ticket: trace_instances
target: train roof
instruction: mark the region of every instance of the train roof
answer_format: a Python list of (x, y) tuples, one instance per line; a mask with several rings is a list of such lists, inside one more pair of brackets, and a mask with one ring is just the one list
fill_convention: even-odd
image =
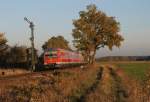
[(71, 50), (68, 50), (60, 48), (47, 48), (45, 51), (45, 52), (50, 51), (68, 51), (76, 53), (80, 53), (79, 52)]

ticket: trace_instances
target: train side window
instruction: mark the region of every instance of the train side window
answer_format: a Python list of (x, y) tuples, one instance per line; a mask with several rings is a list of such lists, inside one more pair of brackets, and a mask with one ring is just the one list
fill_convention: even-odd
[(48, 57), (55, 58), (57, 57), (57, 54), (50, 54), (50, 56)]
[(57, 54), (47, 54), (44, 56), (52, 58), (56, 58), (57, 56)]
[(47, 57), (50, 55), (48, 54), (44, 55)]

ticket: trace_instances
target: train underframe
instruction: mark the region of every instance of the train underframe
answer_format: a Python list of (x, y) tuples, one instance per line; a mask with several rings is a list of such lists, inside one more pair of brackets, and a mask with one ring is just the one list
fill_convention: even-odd
[(87, 64), (85, 63), (50, 63), (52, 64), (48, 64), (44, 65), (46, 69), (50, 69), (59, 68), (71, 67), (75, 67)]

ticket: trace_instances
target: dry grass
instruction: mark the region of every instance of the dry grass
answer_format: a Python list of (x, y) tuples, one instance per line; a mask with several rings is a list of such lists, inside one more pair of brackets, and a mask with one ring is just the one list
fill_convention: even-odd
[(0, 80), (0, 83), (4, 83), (2, 84), (0, 84), (0, 102), (2, 101), (3, 102), (29, 102), (27, 101), (34, 102), (73, 102), (79, 100), (85, 93), (88, 88), (91, 87), (94, 82), (95, 82), (98, 71), (98, 66), (96, 65), (94, 66), (88, 66), (88, 68), (82, 69), (77, 68), (75, 69), (71, 69), (57, 70), (54, 72), (52, 72), (38, 73), (25, 76), (21, 76), (17, 78), (9, 78), (6, 80)]
[[(136, 80), (135, 80), (127, 75), (126, 74), (122, 69), (115, 68), (115, 66), (113, 66), (107, 65), (103, 66), (103, 70), (104, 71), (100, 70), (99, 65), (95, 64), (94, 66), (92, 65), (84, 69), (76, 68), (71, 69), (67, 69), (45, 72), (41, 72), (30, 74), (23, 76), (18, 75), (18, 76), (6, 78), (1, 78), (0, 81), (0, 102), (149, 102), (150, 92), (150, 73), (147, 74), (147, 78), (144, 82), (143, 85)], [(98, 78), (98, 76), (101, 71), (101, 78)]]

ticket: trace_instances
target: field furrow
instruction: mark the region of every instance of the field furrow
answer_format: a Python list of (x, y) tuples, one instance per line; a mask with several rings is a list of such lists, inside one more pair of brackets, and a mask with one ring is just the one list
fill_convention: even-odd
[(92, 92), (86, 96), (86, 102), (124, 102), (126, 101), (128, 97), (127, 92), (126, 92), (121, 84), (120, 79), (117, 75), (112, 68), (110, 68), (107, 66), (103, 66), (104, 68), (103, 67), (103, 72), (101, 80), (99, 80), (99, 83), (97, 87), (94, 92)]

